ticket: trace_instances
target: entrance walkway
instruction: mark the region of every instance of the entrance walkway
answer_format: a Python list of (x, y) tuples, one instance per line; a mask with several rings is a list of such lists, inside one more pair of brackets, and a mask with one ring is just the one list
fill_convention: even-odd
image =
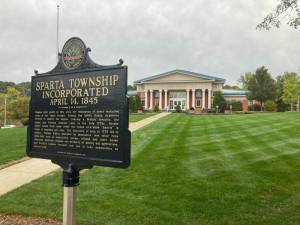
[[(23, 162), (10, 166), (0, 170), (0, 196), (19, 187), (32, 181), (48, 174), (60, 168), (60, 167), (48, 160), (32, 158)], [(133, 132), (161, 118), (171, 113), (161, 113), (136, 122), (129, 124), (129, 131)]]
[(163, 112), (147, 118), (139, 121), (130, 123), (129, 125), (129, 129), (132, 133), (133, 132), (153, 122), (165, 116), (171, 114), (168, 112)]

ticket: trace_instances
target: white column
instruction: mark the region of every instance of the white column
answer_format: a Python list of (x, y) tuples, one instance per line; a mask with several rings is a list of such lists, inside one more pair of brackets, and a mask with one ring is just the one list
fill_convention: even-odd
[(202, 89), (202, 107), (204, 110), (205, 106), (205, 89)]
[(211, 96), (212, 98), (211, 94), (211, 90), (208, 90), (208, 109), (211, 109)]
[(145, 90), (145, 97), (144, 101), (145, 99), (145, 104), (144, 108), (147, 109), (148, 109), (148, 90)]
[(193, 89), (192, 92), (192, 106), (195, 110), (195, 89)]
[(162, 107), (162, 90), (159, 90), (159, 108), (161, 111)]
[(150, 104), (149, 109), (153, 109), (153, 90), (150, 90)]
[(190, 98), (189, 100), (189, 94), (190, 90), (188, 88), (186, 91), (186, 109), (189, 110), (190, 108), (189, 102)]
[(165, 93), (165, 105), (164, 106), (167, 111), (168, 103), (167, 101), (168, 97), (167, 99), (168, 94), (168, 90), (165, 89), (164, 91)]

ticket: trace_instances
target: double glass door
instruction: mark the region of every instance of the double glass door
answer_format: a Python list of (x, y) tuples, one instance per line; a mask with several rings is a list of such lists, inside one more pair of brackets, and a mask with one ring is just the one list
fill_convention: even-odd
[(180, 106), (181, 110), (186, 110), (186, 92), (182, 91), (171, 91), (169, 94), (169, 109), (171, 110), (175, 110), (176, 108), (176, 106)]
[(169, 103), (170, 109), (171, 110), (175, 110), (176, 108), (176, 106), (180, 106), (181, 110), (186, 110), (186, 99), (170, 99)]

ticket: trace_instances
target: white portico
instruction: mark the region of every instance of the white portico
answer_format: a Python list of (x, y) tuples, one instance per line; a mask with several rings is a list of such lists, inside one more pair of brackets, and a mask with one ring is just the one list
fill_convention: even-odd
[(213, 93), (216, 91), (222, 91), (223, 84), (225, 83), (225, 79), (192, 72), (178, 69), (142, 79), (135, 82), (137, 89), (137, 93), (141, 99), (145, 109), (153, 110), (156, 105), (162, 110), (167, 109), (174, 110), (178, 104), (182, 108), (180, 109), (186, 110), (191, 108), (210, 109), (212, 106)]

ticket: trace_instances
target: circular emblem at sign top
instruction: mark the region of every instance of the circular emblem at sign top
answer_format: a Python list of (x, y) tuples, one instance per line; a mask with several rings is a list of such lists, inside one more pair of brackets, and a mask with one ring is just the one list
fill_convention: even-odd
[(81, 39), (77, 38), (70, 38), (65, 44), (62, 51), (62, 61), (64, 65), (67, 69), (75, 69), (79, 67), (83, 62), (85, 60), (86, 52), (86, 47), (84, 43)]

